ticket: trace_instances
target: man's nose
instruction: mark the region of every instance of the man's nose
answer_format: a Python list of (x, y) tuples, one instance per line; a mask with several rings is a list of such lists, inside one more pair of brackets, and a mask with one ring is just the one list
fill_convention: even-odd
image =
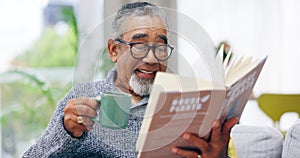
[(144, 59), (143, 57), (143, 62), (147, 63), (152, 64), (158, 63), (158, 61), (155, 57), (153, 49), (150, 49), (146, 57)]

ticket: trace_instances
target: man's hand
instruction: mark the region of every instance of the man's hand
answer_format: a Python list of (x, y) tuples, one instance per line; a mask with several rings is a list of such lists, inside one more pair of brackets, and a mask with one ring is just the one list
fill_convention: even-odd
[[(212, 128), (211, 138), (208, 142), (203, 138), (199, 138), (199, 137), (190, 133), (184, 133), (183, 135), (183, 139), (187, 140), (189, 142), (194, 146), (201, 150), (201, 157), (204, 158), (222, 158), (226, 157), (227, 149), (228, 144), (230, 139), (230, 133), (233, 126), (238, 122), (238, 118), (232, 118), (228, 120), (227, 120), (223, 126), (222, 128), (219, 121), (215, 122)], [(194, 151), (190, 151), (178, 148), (179, 147), (172, 147), (172, 152), (180, 156), (182, 156), (190, 158), (198, 158), (198, 153)]]
[(72, 136), (77, 137), (81, 137), (85, 131), (90, 131), (93, 127), (94, 123), (95, 122), (91, 119), (96, 117), (97, 113), (96, 111), (98, 107), (98, 103), (93, 99), (89, 98), (79, 98), (75, 99), (72, 99), (68, 101), (66, 106), (64, 110), (64, 125), (66, 130), (72, 134)]

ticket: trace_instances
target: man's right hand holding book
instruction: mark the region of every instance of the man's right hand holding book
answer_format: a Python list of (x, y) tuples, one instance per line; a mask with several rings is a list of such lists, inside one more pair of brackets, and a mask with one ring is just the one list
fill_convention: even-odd
[(194, 151), (189, 150), (185, 150), (178, 147), (174, 147), (172, 148), (172, 152), (178, 155), (190, 158), (221, 158), (226, 157), (227, 153), (227, 146), (229, 142), (230, 138), (230, 133), (232, 128), (236, 123), (237, 125), (238, 119), (236, 118), (232, 118), (228, 120), (221, 127), (220, 121), (218, 120), (214, 122), (211, 133), (211, 138), (208, 142), (206, 139), (199, 137), (196, 135), (189, 133), (185, 133), (182, 135), (183, 139), (187, 140), (189, 142), (199, 149), (201, 152), (201, 154)]

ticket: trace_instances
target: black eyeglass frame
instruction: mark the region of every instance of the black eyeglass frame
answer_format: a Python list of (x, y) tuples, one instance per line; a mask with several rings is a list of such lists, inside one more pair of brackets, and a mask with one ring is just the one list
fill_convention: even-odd
[[(148, 54), (151, 48), (153, 50), (155, 58), (159, 61), (165, 61), (169, 59), (174, 49), (174, 47), (168, 44), (158, 45), (151, 46), (145, 43), (139, 42), (128, 42), (123, 40), (119, 38), (115, 39), (115, 41), (120, 42), (122, 43), (130, 46), (130, 52), (132, 56), (133, 57), (137, 59), (141, 59), (145, 58)], [(136, 44), (143, 44), (148, 47), (148, 50), (146, 54), (142, 57), (138, 57), (134, 56), (133, 52), (132, 51), (133, 44), (134, 45)], [(171, 50), (169, 54), (168, 53), (168, 57), (164, 59), (160, 59), (157, 57), (155, 51), (156, 53), (156, 48), (161, 46), (167, 46)]]

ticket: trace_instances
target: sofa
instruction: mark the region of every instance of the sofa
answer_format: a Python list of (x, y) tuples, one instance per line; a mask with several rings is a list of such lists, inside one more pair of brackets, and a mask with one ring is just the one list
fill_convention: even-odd
[(296, 158), (300, 158), (300, 119), (298, 119), (288, 130), (284, 138), (280, 131), (278, 129), (271, 127), (252, 126), (246, 125), (237, 125), (232, 129), (231, 133), (231, 137), (233, 145), (235, 149), (236, 154), (238, 158)]

